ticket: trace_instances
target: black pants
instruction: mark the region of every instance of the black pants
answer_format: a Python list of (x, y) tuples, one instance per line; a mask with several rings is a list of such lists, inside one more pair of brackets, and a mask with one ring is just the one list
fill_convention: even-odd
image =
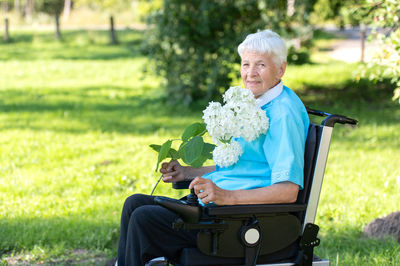
[(154, 196), (139, 194), (134, 194), (126, 199), (123, 208), (121, 216), (121, 222), (120, 237), (118, 249), (118, 266), (131, 265), (143, 265), (150, 260), (157, 257), (164, 257), (171, 259), (179, 255), (180, 250), (185, 247), (195, 247), (197, 231), (185, 231), (183, 230), (177, 231), (172, 228), (172, 222), (177, 218), (176, 214), (158, 205), (154, 205)]

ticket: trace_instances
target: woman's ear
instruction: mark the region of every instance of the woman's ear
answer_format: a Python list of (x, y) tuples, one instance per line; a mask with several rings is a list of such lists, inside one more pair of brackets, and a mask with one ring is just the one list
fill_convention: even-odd
[(284, 75), (286, 68), (287, 63), (285, 62), (284, 61), (278, 69), (278, 72), (279, 78), (282, 78), (283, 74)]

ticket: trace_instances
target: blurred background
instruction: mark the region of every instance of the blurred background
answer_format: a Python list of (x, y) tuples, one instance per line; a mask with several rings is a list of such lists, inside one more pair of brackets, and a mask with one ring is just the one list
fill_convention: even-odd
[[(335, 126), (316, 223), (320, 226), (321, 245), (314, 251), (321, 257), (330, 259), (333, 265), (400, 265), (400, 247), (396, 239), (369, 239), (362, 233), (365, 226), (373, 220), (399, 210), (400, 194), (400, 105), (400, 57), (400, 0), (366, 0), (350, 1), (328, 0), (234, 0), (217, 1), (195, 0), (189, 1), (167, 0), (0, 0), (0, 265), (103, 265), (116, 254), (121, 210), (125, 198), (134, 193), (149, 193), (159, 176), (154, 170), (158, 155), (147, 145), (179, 137), (185, 127), (191, 123), (201, 121), (202, 111), (210, 100), (220, 101), (222, 93), (230, 87), (240, 85), (240, 59), (235, 50), (246, 35), (259, 29), (273, 29), (286, 40), (288, 48), (288, 67), (282, 82), (297, 93), (308, 107), (349, 116), (360, 121), (358, 127)], [(159, 184), (155, 194), (179, 197), (188, 191), (175, 191), (167, 184)]]

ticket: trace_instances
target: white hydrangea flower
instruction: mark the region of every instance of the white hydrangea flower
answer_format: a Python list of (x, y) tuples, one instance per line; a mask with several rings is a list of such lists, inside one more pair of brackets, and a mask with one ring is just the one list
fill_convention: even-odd
[(246, 140), (250, 142), (256, 139), (259, 135), (264, 134), (265, 134), (268, 129), (269, 125), (269, 120), (265, 113), (266, 112), (259, 108), (253, 108), (246, 110), (246, 112), (243, 116), (241, 123), (242, 124), (240, 136), (242, 137)]
[(242, 149), (240, 145), (237, 141), (232, 141), (231, 143), (223, 144), (216, 147), (213, 152), (213, 159), (216, 164), (222, 167), (226, 167), (230, 166), (234, 164), (238, 161), (239, 156), (243, 153)]
[(220, 166), (229, 166), (236, 163), (242, 152), (239, 144), (232, 139), (241, 137), (250, 142), (258, 138), (261, 134), (265, 134), (269, 126), (269, 121), (265, 111), (256, 106), (256, 101), (253, 94), (250, 90), (239, 87), (230, 87), (223, 96), (225, 105), (215, 102), (210, 102), (208, 107), (203, 112), (203, 119), (206, 124), (207, 130), (214, 142), (217, 146), (213, 153), (213, 160)]
[(253, 94), (250, 90), (246, 89), (243, 88), (239, 86), (234, 86), (236, 87), (231, 87), (224, 93), (223, 98), (225, 103), (234, 102), (232, 103), (239, 102), (247, 103), (251, 104), (255, 103), (255, 99)]

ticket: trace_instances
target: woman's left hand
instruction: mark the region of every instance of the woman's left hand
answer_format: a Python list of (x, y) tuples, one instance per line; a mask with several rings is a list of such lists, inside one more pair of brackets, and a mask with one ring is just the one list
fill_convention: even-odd
[(229, 198), (230, 194), (228, 190), (225, 190), (220, 188), (214, 184), (211, 180), (200, 177), (196, 177), (190, 184), (189, 189), (194, 188), (195, 193), (202, 202), (202, 203), (207, 204), (211, 202), (216, 204), (219, 205), (229, 205)]

